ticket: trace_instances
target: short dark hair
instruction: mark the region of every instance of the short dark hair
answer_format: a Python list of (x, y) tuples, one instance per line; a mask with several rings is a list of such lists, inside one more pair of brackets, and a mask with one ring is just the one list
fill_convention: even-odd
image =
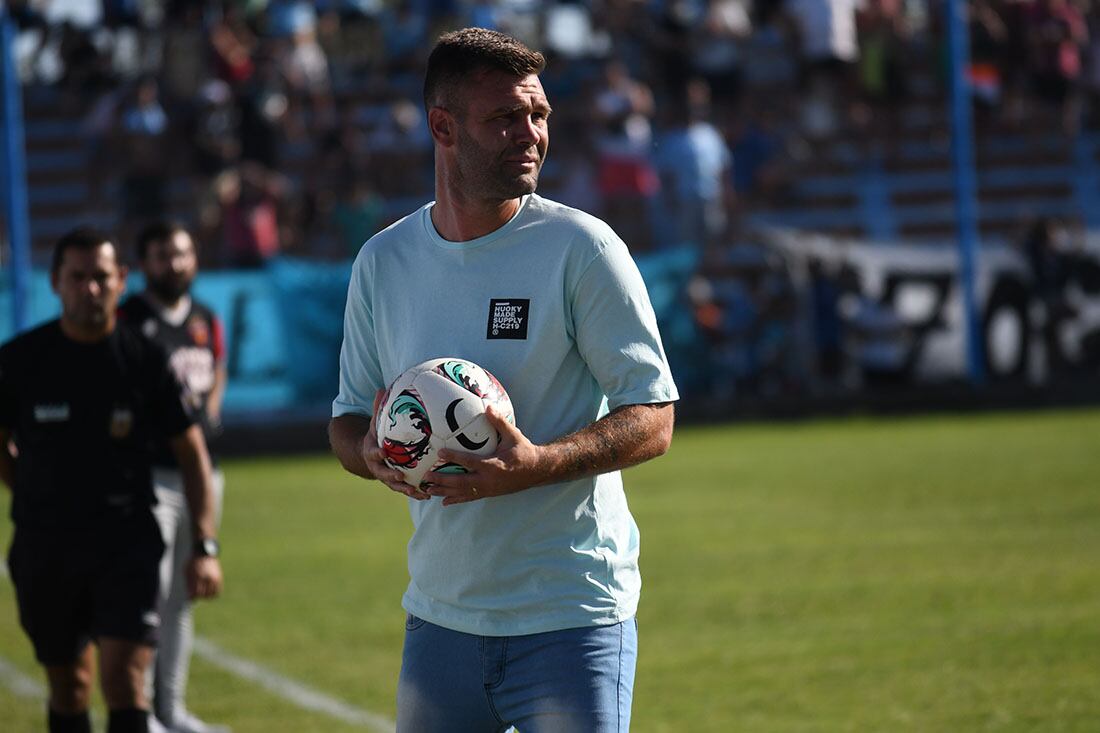
[[(79, 227), (68, 232), (59, 239), (54, 247), (51, 264), (51, 275), (57, 275), (61, 268), (65, 252), (71, 249), (92, 250), (104, 244), (109, 244), (115, 249), (116, 259), (120, 256), (118, 249), (111, 237), (105, 233), (90, 227)], [(118, 264), (122, 264), (120, 259)]]
[(541, 53), (534, 51), (515, 38), (496, 31), (473, 27), (446, 33), (439, 38), (429, 57), (424, 82), (424, 102), (427, 110), (437, 105), (454, 106), (450, 95), (471, 75), (478, 72), (493, 70), (521, 77), (541, 73), (545, 66), (545, 58)]
[(189, 231), (182, 223), (174, 221), (156, 221), (144, 227), (140, 232), (136, 240), (136, 253), (139, 261), (143, 261), (148, 253), (150, 247), (155, 243), (167, 241), (177, 233), (182, 232), (189, 235)]

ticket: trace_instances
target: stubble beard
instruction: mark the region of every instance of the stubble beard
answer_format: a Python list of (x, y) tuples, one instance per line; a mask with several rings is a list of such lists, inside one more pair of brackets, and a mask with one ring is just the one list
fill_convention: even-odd
[(89, 304), (75, 305), (64, 313), (69, 323), (81, 330), (88, 331), (100, 330), (110, 319), (107, 307)]
[(516, 176), (505, 173), (503, 156), (521, 151), (511, 151), (507, 153), (495, 154), (482, 147), (459, 126), (460, 144), (458, 148), (458, 166), (462, 187), (470, 197), (503, 201), (514, 199), (524, 195), (533, 193), (537, 188), (538, 178), (544, 158), (541, 153), (534, 171)]
[(153, 280), (148, 280), (148, 288), (163, 302), (169, 304), (173, 304), (177, 302), (185, 295), (189, 293), (193, 278), (187, 277), (179, 277), (168, 276)]

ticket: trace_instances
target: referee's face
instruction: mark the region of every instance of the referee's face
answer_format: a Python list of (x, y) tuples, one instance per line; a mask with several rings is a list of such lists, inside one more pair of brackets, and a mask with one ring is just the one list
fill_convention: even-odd
[(118, 263), (114, 246), (109, 242), (105, 242), (94, 248), (72, 248), (65, 251), (62, 261), (52, 280), (52, 284), (62, 303), (62, 320), (76, 335), (89, 338), (105, 336), (113, 330), (118, 301), (125, 288), (126, 269)]

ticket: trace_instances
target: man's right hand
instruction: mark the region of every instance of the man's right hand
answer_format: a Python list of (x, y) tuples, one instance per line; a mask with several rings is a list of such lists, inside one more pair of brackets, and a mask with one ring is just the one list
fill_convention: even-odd
[(385, 453), (378, 443), (376, 423), (379, 414), (385, 403), (387, 394), (386, 390), (380, 389), (375, 394), (373, 411), (368, 432), (364, 437), (361, 446), (361, 454), (368, 469), (373, 476), (392, 490), (417, 500), (423, 500), (432, 498), (430, 494), (406, 483), (404, 473), (385, 464)]

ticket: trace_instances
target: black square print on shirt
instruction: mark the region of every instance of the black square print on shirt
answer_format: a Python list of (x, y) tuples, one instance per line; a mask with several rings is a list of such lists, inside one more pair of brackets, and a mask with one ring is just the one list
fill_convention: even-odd
[(503, 299), (490, 299), (488, 319), (487, 339), (506, 339), (523, 340), (527, 339), (530, 305), (530, 299), (519, 299), (515, 298)]

